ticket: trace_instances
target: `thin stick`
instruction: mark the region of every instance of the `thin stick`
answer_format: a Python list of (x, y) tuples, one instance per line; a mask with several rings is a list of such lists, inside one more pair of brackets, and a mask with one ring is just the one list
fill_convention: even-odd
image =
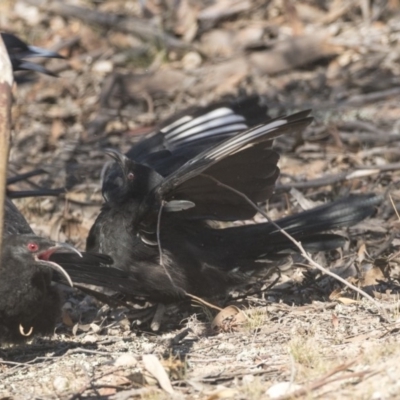
[(326, 269), (313, 260), (309, 254), (305, 250), (300, 242), (296, 240), (289, 234), (285, 230), (280, 227), (273, 221), (269, 217), (266, 213), (251, 200), (248, 196), (232, 187), (221, 182), (215, 178), (211, 176), (206, 174), (202, 174), (203, 176), (208, 178), (213, 181), (218, 185), (227, 189), (235, 193), (241, 197), (245, 200), (256, 210), (266, 218), (268, 222), (274, 226), (295, 245), (303, 256), (305, 258), (315, 267), (324, 273), (334, 278), (342, 283), (346, 286), (368, 299), (381, 311), (386, 320), (389, 320), (388, 316), (385, 310), (381, 304), (363, 290), (353, 285), (338, 275)]
[[(165, 265), (163, 261), (163, 252), (162, 248), (160, 235), (161, 223), (161, 217), (163, 208), (165, 204), (165, 201), (163, 200), (160, 205), (157, 221), (157, 229), (156, 233), (157, 237), (157, 242), (160, 260), (160, 264), (163, 268), (165, 273), (174, 287), (180, 290), (182, 290), (182, 288), (181, 288), (175, 284)], [(221, 311), (222, 309), (196, 296), (191, 294), (184, 291), (184, 292), (186, 296), (196, 300), (201, 303), (214, 309)]]
[(391, 195), (389, 193), (389, 197), (393, 208), (396, 214), (399, 221), (400, 221), (400, 216), (397, 210)]
[(1, 247), (3, 230), (4, 212), (4, 207), (6, 191), (7, 177), (7, 170), (9, 147), (10, 137), (11, 115), (12, 93), (13, 77), (11, 63), (8, 54), (0, 35), (0, 254), (1, 252)]
[(194, 295), (190, 294), (186, 292), (185, 291), (185, 295), (199, 302), (200, 303), (205, 305), (209, 307), (217, 310), (220, 311), (223, 309), (210, 303), (202, 299), (201, 298)]
[(157, 243), (159, 254), (160, 259), (159, 264), (163, 268), (165, 273), (174, 287), (177, 287), (174, 282), (165, 265), (163, 259), (163, 252), (161, 244), (160, 232), (161, 218), (163, 207), (164, 209), (165, 201), (163, 200), (162, 199), (158, 213), (157, 222), (157, 228), (156, 233), (157, 239)]

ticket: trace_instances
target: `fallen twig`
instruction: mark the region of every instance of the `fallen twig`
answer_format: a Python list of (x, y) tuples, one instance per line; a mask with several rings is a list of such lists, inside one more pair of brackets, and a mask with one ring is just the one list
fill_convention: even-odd
[(358, 293), (372, 302), (376, 307), (382, 311), (382, 313), (386, 320), (389, 319), (387, 314), (385, 310), (380, 303), (371, 296), (361, 289), (353, 285), (338, 275), (334, 273), (323, 267), (312, 259), (310, 255), (306, 252), (301, 243), (296, 240), (276, 223), (270, 219), (268, 215), (259, 207), (247, 196), (243, 193), (237, 190), (232, 187), (221, 182), (215, 178), (209, 175), (203, 174), (202, 175), (212, 180), (219, 185), (235, 193), (241, 197), (245, 200), (256, 210), (267, 219), (267, 221), (273, 225), (296, 246), (299, 250), (302, 255), (309, 263), (322, 272), (334, 278), (342, 283), (346, 286)]
[(354, 378), (362, 378), (367, 375), (371, 376), (377, 373), (377, 372), (366, 370), (367, 371), (354, 372), (339, 376), (333, 377), (332, 376), (337, 374), (340, 372), (348, 370), (355, 362), (353, 361), (348, 363), (340, 365), (320, 378), (304, 385), (299, 389), (282, 396), (275, 399), (278, 400), (284, 400), (291, 399), (305, 395), (310, 392), (335, 381), (346, 380)]

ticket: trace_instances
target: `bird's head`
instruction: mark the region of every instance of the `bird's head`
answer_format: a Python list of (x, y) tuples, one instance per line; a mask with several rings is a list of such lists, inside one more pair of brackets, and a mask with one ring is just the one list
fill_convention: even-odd
[[(56, 271), (61, 274), (71, 287), (73, 286), (72, 280), (66, 271), (61, 266), (50, 259), (55, 252), (62, 252), (75, 253), (81, 256), (81, 253), (72, 246), (68, 244), (49, 240), (32, 234), (25, 234), (23, 235), (11, 235), (4, 238), (2, 245), (2, 258), (1, 262), (6, 266), (10, 259), (17, 260), (23, 268), (32, 265), (48, 268)], [(0, 265), (0, 272), (3, 266), (4, 265)]]
[(162, 176), (152, 169), (144, 165), (135, 162), (117, 151), (113, 149), (107, 149), (105, 152), (116, 161), (102, 173), (102, 193), (105, 200), (110, 203), (117, 203), (129, 200), (137, 200), (141, 201), (151, 190), (163, 180)]

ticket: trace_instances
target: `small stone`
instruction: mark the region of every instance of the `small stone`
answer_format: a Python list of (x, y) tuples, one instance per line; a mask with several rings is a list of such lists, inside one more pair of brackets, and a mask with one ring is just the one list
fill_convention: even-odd
[(293, 384), (289, 382), (281, 382), (275, 384), (269, 388), (266, 392), (267, 395), (272, 399), (278, 398), (285, 395), (287, 396), (289, 395), (300, 388), (302, 386), (295, 384)]
[(116, 359), (114, 363), (115, 366), (126, 366), (126, 367), (130, 366), (132, 367), (137, 365), (137, 359), (130, 353), (125, 353), (127, 354), (123, 354)]
[(193, 52), (188, 52), (182, 59), (183, 68), (186, 70), (192, 70), (200, 66), (202, 62), (202, 59), (200, 55), (196, 52), (191, 51)]
[(102, 60), (94, 63), (92, 67), (92, 71), (95, 72), (103, 74), (106, 74), (112, 72), (113, 68), (113, 63), (110, 61), (106, 60)]
[(67, 390), (69, 385), (68, 379), (66, 377), (62, 376), (56, 376), (53, 381), (53, 386), (56, 392), (63, 392)]

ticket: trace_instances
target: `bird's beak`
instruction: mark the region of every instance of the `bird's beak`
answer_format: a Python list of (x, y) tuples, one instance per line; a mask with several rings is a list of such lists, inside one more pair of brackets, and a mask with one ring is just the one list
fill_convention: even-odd
[(51, 255), (56, 252), (62, 252), (75, 253), (82, 257), (82, 255), (80, 251), (79, 251), (71, 245), (63, 242), (55, 242), (55, 245), (42, 252), (38, 255), (39, 259), (43, 260), (48, 261)]
[(76, 249), (72, 246), (66, 243), (59, 242), (55, 242), (55, 245), (36, 255), (38, 261), (42, 261), (49, 267), (63, 275), (66, 280), (71, 287), (73, 287), (73, 283), (70, 277), (66, 271), (58, 264), (50, 260), (51, 255), (56, 252), (70, 252), (75, 253), (82, 257), (82, 254)]
[(126, 163), (127, 157), (121, 153), (114, 149), (108, 148), (104, 150), (105, 153), (112, 158), (119, 164), (122, 169), (124, 169)]

